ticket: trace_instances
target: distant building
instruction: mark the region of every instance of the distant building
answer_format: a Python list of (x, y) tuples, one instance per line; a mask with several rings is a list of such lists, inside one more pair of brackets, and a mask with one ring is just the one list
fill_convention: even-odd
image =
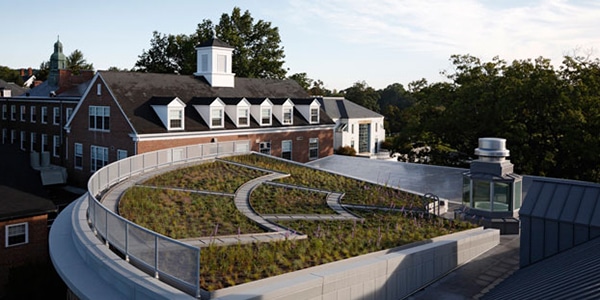
[(355, 149), (358, 155), (371, 156), (378, 153), (381, 149), (381, 145), (385, 140), (384, 116), (357, 104), (342, 97), (324, 97), (319, 99), (324, 111), (335, 121), (334, 144), (335, 150), (340, 147), (349, 146)]
[(0, 230), (0, 299), (5, 292), (11, 269), (23, 266), (29, 264), (48, 262), (49, 257), (48, 252), (48, 214), (56, 212), (57, 208), (51, 201), (25, 191), (3, 185), (0, 186)]

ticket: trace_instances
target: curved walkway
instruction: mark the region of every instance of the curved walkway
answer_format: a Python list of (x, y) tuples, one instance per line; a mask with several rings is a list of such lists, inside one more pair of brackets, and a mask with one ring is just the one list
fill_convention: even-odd
[[(243, 214), (268, 232), (239, 235), (234, 235), (180, 239), (180, 241), (199, 247), (204, 247), (214, 244), (227, 245), (241, 243), (266, 242), (290, 239), (304, 239), (308, 236), (274, 223), (278, 220), (356, 220), (360, 218), (344, 209), (341, 200), (344, 194), (299, 186), (273, 182), (273, 180), (290, 176), (289, 174), (280, 173), (268, 170), (269, 174), (255, 178), (241, 185), (234, 194), (217, 193), (228, 196), (233, 196), (236, 208)], [(249, 201), (251, 192), (261, 184), (267, 184), (327, 193), (326, 201), (329, 207), (337, 213), (333, 214), (296, 214), (292, 215), (286, 214), (260, 215), (251, 208)], [(128, 179), (114, 186), (102, 196), (102, 203), (113, 212), (117, 212), (119, 200), (125, 191), (132, 186), (137, 185), (154, 176), (182, 166), (171, 168), (161, 169)], [(210, 193), (212, 192), (173, 188), (184, 191), (199, 193)], [(254, 167), (245, 165), (245, 167)]]

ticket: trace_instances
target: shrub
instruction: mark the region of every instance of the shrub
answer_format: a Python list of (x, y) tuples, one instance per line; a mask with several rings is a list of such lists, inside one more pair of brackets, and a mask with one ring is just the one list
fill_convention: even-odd
[(355, 156), (356, 154), (356, 150), (353, 148), (349, 146), (341, 146), (336, 150), (336, 154), (343, 155), (351, 156)]

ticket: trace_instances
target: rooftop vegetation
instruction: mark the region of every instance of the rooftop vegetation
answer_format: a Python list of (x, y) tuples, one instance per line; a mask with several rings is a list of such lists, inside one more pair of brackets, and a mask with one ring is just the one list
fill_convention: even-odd
[[(376, 209), (351, 210), (360, 220), (311, 221), (307, 220), (281, 221), (280, 224), (292, 230), (306, 234), (309, 239), (287, 240), (278, 242), (226, 245), (212, 244), (201, 251), (201, 287), (210, 291), (338, 260), (420, 241), (474, 227), (469, 223), (441, 218), (421, 211), (420, 197), (387, 187), (380, 186), (259, 155), (247, 155), (227, 158), (245, 164), (287, 173), (292, 176), (280, 180), (287, 183), (345, 193), (344, 203), (349, 203), (380, 206)], [(234, 190), (246, 181), (263, 174), (244, 167), (220, 162), (215, 162), (173, 171), (146, 181), (143, 187), (134, 187), (126, 192), (119, 207), (121, 215), (142, 226), (174, 238), (189, 238), (202, 236), (242, 234), (262, 231), (235, 209), (232, 196), (220, 196), (174, 190), (167, 186), (228, 191)], [(271, 185), (260, 185), (251, 195), (251, 205), (259, 214), (333, 214), (326, 205), (326, 194)], [(222, 184), (223, 178), (232, 178), (231, 184)], [(162, 188), (149, 187), (155, 183)]]

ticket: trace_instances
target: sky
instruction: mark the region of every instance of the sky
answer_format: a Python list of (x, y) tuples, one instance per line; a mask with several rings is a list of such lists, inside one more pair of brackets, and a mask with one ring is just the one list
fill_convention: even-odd
[(42, 0), (16, 1), (0, 0), (3, 13), (0, 19), (0, 65), (16, 69), (29, 67), (38, 68), (43, 61), (48, 61), (58, 36), (63, 44), (65, 56), (78, 49), (96, 70), (105, 70), (112, 66), (131, 69), (143, 51), (149, 48), (153, 30), (165, 34), (191, 34), (205, 18), (217, 23), (223, 13), (230, 14), (236, 5), (243, 11), (248, 10), (254, 19), (267, 21), (278, 28), (286, 57), (284, 66), (290, 75), (305, 72), (309, 78), (322, 80), (329, 90), (343, 90), (362, 80), (375, 89), (382, 89), (393, 83), (402, 83), (405, 87), (411, 82), (425, 78), (429, 83), (447, 80), (439, 72), (454, 70), (449, 57), (454, 54), (468, 54), (489, 62), (496, 56), (508, 62), (518, 59), (534, 59), (541, 56), (549, 59), (558, 67), (564, 55), (582, 55), (594, 59), (600, 56), (600, 1), (592, 0), (373, 0), (292, 0), (230, 1), (180, 0), (170, 1), (138, 0), (118, 1)]

